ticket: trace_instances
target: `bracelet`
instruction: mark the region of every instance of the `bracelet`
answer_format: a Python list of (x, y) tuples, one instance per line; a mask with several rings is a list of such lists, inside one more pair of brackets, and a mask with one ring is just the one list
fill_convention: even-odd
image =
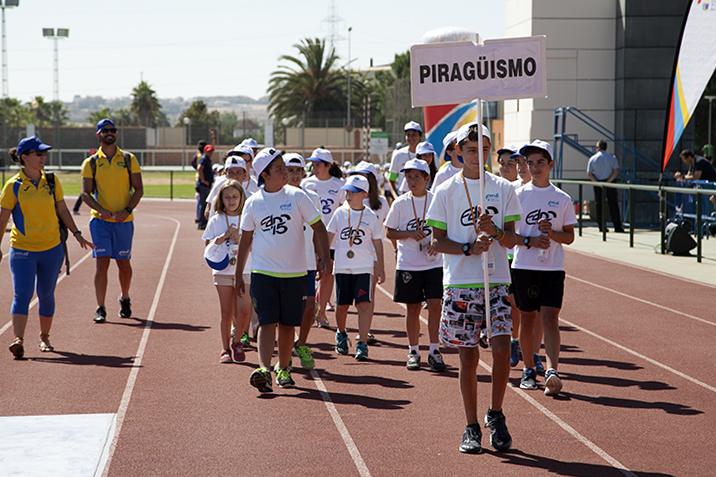
[(78, 229), (77, 231), (73, 233), (73, 236), (75, 236), (82, 233), (81, 230)]
[(498, 227), (498, 231), (501, 232), (501, 236), (499, 232), (498, 234), (495, 238), (496, 241), (500, 242), (505, 237), (506, 233), (504, 229), (499, 229)]

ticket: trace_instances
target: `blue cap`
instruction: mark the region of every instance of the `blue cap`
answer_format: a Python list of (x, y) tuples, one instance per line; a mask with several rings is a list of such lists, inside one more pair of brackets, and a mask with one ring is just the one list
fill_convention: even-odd
[(51, 149), (53, 147), (46, 144), (42, 143), (40, 139), (36, 136), (32, 136), (24, 138), (20, 141), (17, 148), (17, 152), (18, 156), (26, 153), (31, 150), (38, 151), (42, 151)]
[(359, 174), (355, 175), (349, 176), (345, 184), (340, 188), (343, 190), (347, 190), (353, 192), (369, 192), (369, 183), (366, 177)]
[(97, 123), (96, 130), (98, 134), (102, 128), (106, 126), (109, 126), (116, 127), (115, 123), (110, 119), (106, 118), (101, 120)]

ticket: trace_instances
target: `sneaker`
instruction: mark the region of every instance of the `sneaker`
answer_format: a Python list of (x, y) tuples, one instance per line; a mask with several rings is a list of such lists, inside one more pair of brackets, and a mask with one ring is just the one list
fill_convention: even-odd
[[(278, 362), (274, 365), (273, 371), (277, 374), (282, 368), (281, 369)], [(292, 357), (289, 358), (289, 363), (286, 369), (290, 370), (288, 371), (293, 371), (292, 362)]]
[(80, 212), (77, 210), (73, 210), (73, 215), (80, 215)]
[[(370, 346), (378, 345), (378, 341), (373, 334), (368, 333), (367, 335), (366, 344)], [(355, 340), (356, 342), (360, 341), (360, 339), (359, 335), (355, 335)]]
[(366, 361), (369, 359), (368, 356), (368, 349), (367, 345), (363, 342), (358, 342), (356, 346), (356, 352), (354, 356), (355, 359), (359, 361)]
[(326, 311), (335, 311), (335, 307), (333, 305), (329, 300), (326, 305)]
[(223, 349), (220, 355), (220, 363), (224, 364), (228, 363), (232, 363), (232, 359), (230, 350), (224, 350)]
[(21, 359), (24, 355), (24, 347), (22, 339), (16, 337), (8, 348), (16, 359)]
[(295, 382), (292, 378), (290, 372), (287, 368), (283, 368), (278, 370), (276, 378), (276, 383), (282, 388), (295, 387)]
[(348, 337), (346, 332), (336, 332), (336, 342), (335, 349), (337, 353), (343, 355), (347, 355), (349, 351), (350, 341)]
[(324, 311), (323, 313), (319, 313), (317, 314), (315, 319), (317, 327), (321, 328), (328, 329), (330, 328), (330, 324), (326, 315)]
[(420, 355), (412, 349), (407, 356), (407, 361), (406, 366), (408, 370), (420, 370)]
[(240, 341), (244, 348), (245, 347), (251, 347), (251, 342), (249, 338), (248, 333), (244, 332), (241, 337)]
[(535, 370), (530, 369), (523, 370), (520, 386), (521, 389), (526, 389), (530, 390), (537, 389), (536, 374)]
[(231, 348), (234, 362), (241, 362), (245, 361), (245, 353), (243, 349), (243, 345), (241, 341), (235, 341), (231, 343)]
[(483, 348), (484, 349), (488, 349), (489, 347), (489, 342), (486, 330), (486, 328), (482, 328), (481, 331), (478, 341), (479, 346)]
[(488, 410), (485, 419), (485, 426), (491, 430), (490, 443), (497, 451), (504, 451), (510, 448), (512, 444), (512, 440), (505, 423), (505, 415), (501, 412), (495, 412), (489, 409)]
[(533, 357), (534, 361), (535, 369), (538, 372), (543, 372), (546, 370), (545, 369), (541, 360), (541, 357), (536, 353), (535, 352)]
[(312, 350), (306, 345), (302, 345), (300, 346), (294, 343), (294, 353), (299, 357), (301, 362), (301, 366), (305, 369), (311, 369), (315, 367), (315, 361), (312, 355)]
[(271, 381), (271, 375), (269, 370), (264, 368), (259, 368), (252, 372), (250, 379), (250, 384), (258, 389), (262, 393), (269, 393), (273, 391)]
[(482, 452), (481, 442), (482, 433), (477, 423), (466, 427), (463, 435), (462, 442), (459, 448), (461, 453), (478, 454)]
[(119, 312), (119, 316), (123, 318), (131, 318), (132, 315), (130, 299), (129, 297), (125, 298), (124, 298), (119, 297), (119, 302), (121, 306), (121, 310)]
[(555, 396), (561, 391), (562, 387), (562, 383), (560, 378), (556, 370), (552, 368), (550, 368), (545, 375), (545, 389), (544, 393), (548, 396)]
[(520, 360), (520, 356), (521, 352), (519, 342), (518, 340), (511, 340), (511, 354), (510, 363), (511, 367), (516, 367)]
[(98, 306), (96, 310), (94, 318), (94, 322), (97, 323), (104, 323), (106, 320), (106, 310), (104, 306)]
[(432, 370), (438, 372), (442, 372), (446, 370), (446, 366), (443, 360), (442, 354), (437, 351), (428, 355), (428, 363)]

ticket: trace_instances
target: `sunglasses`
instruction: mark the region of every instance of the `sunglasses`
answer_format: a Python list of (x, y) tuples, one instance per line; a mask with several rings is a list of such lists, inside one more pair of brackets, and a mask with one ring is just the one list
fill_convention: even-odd
[(113, 128), (103, 128), (99, 131), (104, 134), (111, 133), (115, 133), (117, 132), (117, 128)]
[(36, 155), (40, 157), (43, 157), (48, 155), (48, 152), (46, 151), (36, 151), (32, 150), (28, 152), (27, 151), (27, 155)]

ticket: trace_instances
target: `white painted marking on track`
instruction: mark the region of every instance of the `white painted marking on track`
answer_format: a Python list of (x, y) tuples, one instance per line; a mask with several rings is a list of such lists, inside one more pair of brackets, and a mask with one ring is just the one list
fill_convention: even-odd
[(644, 304), (648, 305), (676, 314), (710, 325), (716, 326), (716, 322), (713, 322), (664, 306), (630, 295), (618, 291), (601, 285), (598, 285), (589, 281), (578, 278), (570, 275), (565, 275), (569, 278), (576, 281), (593, 286), (600, 289), (616, 294), (620, 296), (634, 300)]
[[(529, 396), (520, 389), (510, 385), (510, 388), (531, 405), (541, 412), (547, 417), (558, 425), (600, 457), (615, 468), (628, 477), (637, 477), (632, 472), (598, 446), (582, 435), (577, 431), (555, 415), (544, 406)], [(490, 366), (481, 359), (478, 363), (491, 374), (492, 370)], [(392, 295), (386, 290), (382, 286), (378, 285), (378, 287), (384, 294), (392, 299)], [(427, 325), (428, 321), (423, 317), (421, 312), (420, 320)]]
[(334, 404), (324, 384), (315, 369), (311, 369), (310, 372), (318, 390), (334, 422), (334, 424), (342, 438), (356, 466), (359, 473), (362, 477), (370, 477), (371, 475), (358, 449)]
[[(90, 257), (91, 257), (91, 251), (84, 256), (76, 263), (70, 267), (70, 273), (76, 269), (76, 268)], [(8, 329), (12, 326), (12, 321), (7, 322), (0, 330), (0, 336)], [(38, 299), (36, 296), (31, 302), (28, 309), (32, 309), (36, 305), (38, 304)], [(56, 284), (59, 284), (67, 275), (66, 273), (62, 273), (57, 279)], [(64, 260), (63, 265), (64, 267)]]
[(159, 301), (180, 229), (181, 223), (174, 218), (162, 216), (153, 216), (156, 217), (171, 220), (177, 224), (175, 231), (155, 293), (155, 294), (147, 319), (146, 323), (134, 361), (120, 404), (117, 414), (116, 425), (116, 429), (107, 455), (107, 459), (102, 476), (107, 477), (112, 459), (126, 414), (138, 373), (141, 367), (141, 364)]

